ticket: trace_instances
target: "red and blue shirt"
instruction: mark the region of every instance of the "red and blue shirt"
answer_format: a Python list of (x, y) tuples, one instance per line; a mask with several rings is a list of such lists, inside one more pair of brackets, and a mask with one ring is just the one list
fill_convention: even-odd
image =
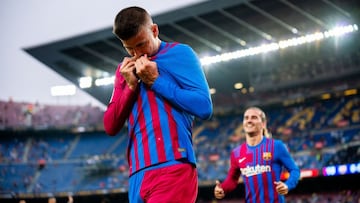
[(255, 146), (250, 146), (245, 143), (242, 144), (233, 150), (231, 154), (231, 163), (228, 175), (227, 177), (221, 185), (226, 194), (236, 188), (240, 175), (242, 176), (245, 187), (245, 198), (247, 203), (268, 203), (279, 202), (279, 203), (286, 202), (284, 196), (276, 193), (274, 181), (280, 181), (281, 173), (284, 167), (290, 174), (289, 178), (285, 182), (289, 190), (293, 189), (297, 184), (300, 177), (300, 171), (283, 142), (279, 140), (271, 139), (263, 137), (262, 142)]
[(129, 139), (127, 152), (130, 175), (138, 171), (148, 167), (175, 160), (185, 160), (196, 165), (195, 155), (192, 144), (192, 128), (194, 115), (202, 119), (207, 119), (211, 117), (213, 108), (208, 85), (199, 60), (194, 52), (188, 45), (176, 43), (170, 43), (162, 42), (159, 50), (157, 54), (150, 58), (157, 63), (159, 76), (151, 87), (139, 82), (140, 87), (135, 91), (129, 89), (124, 78), (120, 73), (121, 64), (117, 67), (114, 88), (112, 97), (104, 116), (104, 123), (105, 131), (110, 135), (114, 135), (118, 133), (127, 121)]

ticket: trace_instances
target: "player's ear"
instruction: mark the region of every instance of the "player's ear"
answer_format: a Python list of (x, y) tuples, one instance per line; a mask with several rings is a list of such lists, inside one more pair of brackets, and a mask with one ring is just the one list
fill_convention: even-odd
[(157, 24), (152, 24), (151, 29), (153, 33), (153, 35), (155, 38), (158, 37), (159, 33), (159, 29)]

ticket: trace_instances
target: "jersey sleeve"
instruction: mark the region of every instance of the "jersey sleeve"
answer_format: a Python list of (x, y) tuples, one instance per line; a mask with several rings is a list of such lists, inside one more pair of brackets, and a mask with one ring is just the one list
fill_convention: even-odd
[(300, 176), (300, 170), (298, 166), (296, 164), (294, 160), (291, 156), (291, 155), (286, 146), (282, 141), (278, 140), (276, 141), (275, 142), (275, 148), (279, 154), (279, 158), (286, 169), (290, 174), (289, 178), (285, 181), (285, 183), (288, 187), (289, 191), (290, 190), (295, 188), (299, 180)]
[(230, 166), (227, 177), (226, 178), (221, 184), (221, 186), (223, 189), (225, 193), (225, 194), (230, 192), (234, 190), (237, 187), (240, 175), (240, 170), (238, 166), (237, 161), (233, 152), (231, 154), (230, 162)]
[[(207, 119), (211, 117), (213, 108), (208, 84), (201, 66), (200, 62), (195, 53), (188, 45), (177, 45), (176, 49), (169, 54), (170, 62), (168, 63), (157, 62), (159, 70), (167, 71), (172, 76), (172, 80), (162, 76), (161, 71), (159, 76), (155, 81), (151, 88), (158, 94), (162, 96), (175, 106), (185, 111), (202, 119)], [(165, 68), (160, 66), (170, 66)]]
[(106, 110), (104, 114), (103, 120), (105, 132), (109, 135), (116, 135), (120, 131), (129, 115), (132, 109), (132, 107), (136, 100), (137, 92), (132, 90), (128, 87), (124, 78), (120, 73), (121, 64), (119, 64), (115, 74), (115, 79), (113, 91), (112, 96)]

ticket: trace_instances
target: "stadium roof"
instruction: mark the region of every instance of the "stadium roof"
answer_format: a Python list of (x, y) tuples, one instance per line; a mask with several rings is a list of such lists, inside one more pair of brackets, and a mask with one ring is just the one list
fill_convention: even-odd
[[(263, 92), (290, 87), (313, 84), (318, 81), (335, 80), (347, 80), (360, 75), (360, 68), (358, 67), (344, 74), (330, 74), (324, 77), (310, 79), (306, 78), (300, 81), (268, 83), (258, 82), (260, 76), (266, 74), (280, 73), (282, 67), (289, 67), (313, 63), (348, 54), (359, 53), (359, 33), (356, 26), (360, 24), (360, 7), (357, 0), (265, 0), (225, 0), (217, 1), (213, 0), (154, 16), (154, 22), (160, 26), (160, 39), (167, 41), (177, 41), (191, 45), (198, 54), (201, 59), (211, 56), (219, 56), (217, 63), (203, 66), (211, 89), (217, 89), (213, 96), (215, 105), (236, 105), (254, 87), (254, 92)], [(118, 63), (127, 55), (120, 42), (112, 33), (112, 27), (96, 31), (25, 49), (28, 53), (79, 87), (79, 77), (90, 77), (94, 79), (112, 76)], [(284, 50), (278, 46), (290, 39), (302, 39), (301, 36), (317, 33), (327, 34), (337, 26), (350, 26), (353, 32), (342, 38), (331, 37), (300, 46), (290, 46)], [(106, 105), (109, 101), (112, 91), (112, 85), (94, 86), (83, 89)], [(230, 60), (222, 60), (230, 55), (220, 55), (227, 53), (239, 53), (238, 50), (255, 51), (254, 53), (240, 53), (241, 58)], [(248, 92), (246, 94), (240, 90), (234, 88), (234, 84), (241, 82)], [(259, 47), (264, 44), (277, 46), (271, 51), (263, 53), (268, 47)], [(254, 50), (254, 46), (259, 48)]]

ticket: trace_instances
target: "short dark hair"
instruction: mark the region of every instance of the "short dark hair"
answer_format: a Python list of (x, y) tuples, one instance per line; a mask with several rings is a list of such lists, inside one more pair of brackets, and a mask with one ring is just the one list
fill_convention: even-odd
[(134, 6), (123, 9), (116, 15), (113, 28), (113, 33), (121, 40), (127, 40), (134, 36), (139, 32), (139, 28), (147, 23), (151, 18), (148, 12), (144, 9), (140, 7), (139, 7)]

